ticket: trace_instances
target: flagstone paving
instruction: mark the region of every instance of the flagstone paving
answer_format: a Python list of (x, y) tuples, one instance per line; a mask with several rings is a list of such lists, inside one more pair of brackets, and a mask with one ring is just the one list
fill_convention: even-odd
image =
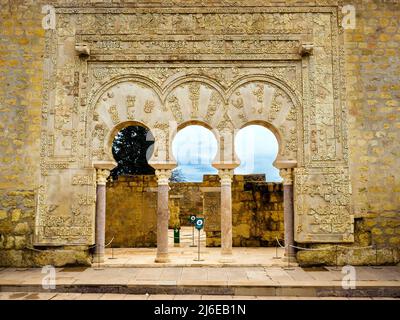
[[(192, 244), (192, 227), (182, 227), (181, 232), (181, 242), (177, 248), (173, 242), (173, 230), (169, 230), (169, 252), (170, 262), (161, 265), (157, 265), (153, 262), (156, 255), (156, 248), (106, 248), (105, 262), (96, 266), (101, 267), (160, 267), (183, 266), (200, 267), (207, 266), (218, 267), (223, 266), (270, 267), (272, 266), (279, 267), (287, 266), (288, 263), (282, 259), (284, 252), (282, 248), (264, 247), (237, 247), (233, 248), (233, 261), (229, 263), (221, 263), (221, 248), (206, 247), (204, 229), (200, 234), (201, 239), (200, 244), (200, 257), (205, 261), (195, 261), (198, 256), (198, 247), (190, 247)], [(195, 236), (196, 240), (195, 242), (196, 246), (198, 234), (196, 230)], [(297, 265), (293, 260), (290, 265)]]
[[(244, 283), (273, 283), (277, 284), (300, 283), (308, 284), (327, 283), (335, 284), (342, 281), (343, 275), (340, 268), (338, 270), (328, 267), (323, 271), (315, 271), (298, 267), (294, 267), (289, 270), (277, 267), (272, 268), (264, 267), (223, 267), (219, 268), (209, 267), (196, 268), (190, 267), (167, 267), (163, 268), (104, 268), (100, 269), (92, 268), (55, 268), (57, 284), (121, 284), (126, 285), (135, 281), (145, 283), (159, 283), (171, 281), (179, 282), (184, 281), (211, 283), (216, 281), (225, 282), (229, 284), (240, 281)], [(374, 285), (381, 283), (400, 285), (400, 266), (385, 266), (378, 269), (371, 267), (355, 267), (357, 281)], [(0, 271), (0, 285), (40, 285), (44, 276), (41, 268), (29, 268), (25, 269), (5, 268)]]
[[(118, 268), (84, 268), (56, 268), (56, 292), (46, 291), (42, 286), (42, 282), (45, 276), (40, 268), (19, 269), (15, 268), (4, 268), (0, 270), (0, 291), (27, 291), (31, 293), (1, 293), (0, 299), (107, 299), (116, 297), (111, 294), (118, 293), (125, 293), (117, 298), (126, 299), (157, 298), (159, 294), (167, 294), (169, 299), (176, 294), (185, 294), (189, 296), (199, 296), (203, 299), (213, 295), (226, 294), (221, 296), (227, 298), (232, 295), (239, 296), (287, 296), (312, 297), (317, 295), (328, 296), (351, 296), (347, 292), (338, 294), (342, 287), (343, 275), (340, 268), (330, 267), (316, 269), (296, 267), (288, 269), (280, 267), (223, 267), (219, 268), (211, 267)], [(388, 290), (388, 296), (400, 297), (400, 266), (368, 267), (355, 267), (356, 287), (360, 290), (365, 290), (365, 296), (383, 295), (382, 290)], [(151, 295), (143, 295), (146, 291)], [(318, 294), (322, 289), (324, 294)], [(139, 296), (130, 296), (141, 293)]]

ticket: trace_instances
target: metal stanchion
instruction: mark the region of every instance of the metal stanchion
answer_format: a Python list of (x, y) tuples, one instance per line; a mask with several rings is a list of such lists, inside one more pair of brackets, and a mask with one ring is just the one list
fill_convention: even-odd
[(190, 247), (196, 247), (195, 241), (194, 237), (195, 239), (195, 231), (194, 233), (195, 228), (193, 224), (192, 226), (192, 245), (191, 243)]
[(275, 256), (274, 255), (273, 259), (280, 259), (282, 258), (278, 256), (278, 244), (276, 245)]
[[(112, 255), (111, 258), (107, 258), (110, 259), (118, 259), (114, 257), (114, 247), (111, 247), (111, 251)], [(113, 241), (115, 237), (114, 235), (111, 240), (110, 240), (108, 244), (105, 245), (105, 248), (109, 246), (110, 246)]]
[(204, 261), (204, 259), (201, 259), (200, 256), (200, 234), (201, 230), (199, 228), (198, 233), (198, 255), (197, 259), (194, 259), (194, 261)]
[(190, 247), (196, 247), (195, 242), (195, 232), (194, 232), (196, 220), (197, 219), (196, 215), (192, 215), (194, 214), (190, 215), (189, 220), (192, 225), (192, 245), (191, 243)]
[(111, 251), (112, 254), (111, 258), (108, 259), (116, 259), (114, 256), (114, 249), (112, 246)]

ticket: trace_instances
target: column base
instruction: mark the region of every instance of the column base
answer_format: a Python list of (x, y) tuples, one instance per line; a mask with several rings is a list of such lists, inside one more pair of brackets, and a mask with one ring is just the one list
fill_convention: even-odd
[(170, 262), (170, 260), (168, 254), (158, 254), (155, 259), (155, 262), (158, 263), (166, 263)]
[(221, 254), (221, 259), (220, 257), (219, 262), (224, 263), (230, 263), (234, 262), (234, 259), (232, 253), (230, 254)]
[(95, 254), (93, 258), (92, 263), (104, 263), (105, 259), (105, 258), (103, 254), (99, 255), (97, 255)]
[(289, 257), (285, 252), (284, 256), (283, 256), (281, 261), (284, 262), (288, 262), (292, 263), (297, 264), (297, 259), (296, 254), (291, 254), (290, 256), (290, 260)]

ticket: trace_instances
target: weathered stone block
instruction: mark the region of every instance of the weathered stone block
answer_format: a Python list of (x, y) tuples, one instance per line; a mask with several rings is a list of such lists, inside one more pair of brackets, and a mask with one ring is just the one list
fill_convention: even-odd
[(250, 236), (250, 226), (247, 224), (240, 224), (238, 225), (233, 227), (233, 237), (240, 237), (249, 238)]
[(375, 227), (374, 229), (373, 227), (371, 231), (373, 235), (380, 235), (384, 232), (380, 229)]
[(14, 222), (20, 221), (19, 220), (21, 216), (21, 210), (19, 209), (15, 209), (11, 211), (11, 220)]
[(25, 248), (27, 244), (27, 240), (25, 236), (15, 236), (14, 241), (15, 239), (15, 249), (20, 250), (20, 249), (24, 249)]
[(19, 223), (15, 226), (14, 233), (18, 235), (28, 234), (30, 232), (30, 228), (28, 223), (26, 222), (22, 222), (24, 223)]
[(0, 210), (0, 220), (7, 219), (8, 216), (7, 211), (3, 210)]
[(16, 237), (12, 236), (9, 235), (5, 237), (4, 246), (5, 249), (13, 249), (15, 246), (15, 238)]

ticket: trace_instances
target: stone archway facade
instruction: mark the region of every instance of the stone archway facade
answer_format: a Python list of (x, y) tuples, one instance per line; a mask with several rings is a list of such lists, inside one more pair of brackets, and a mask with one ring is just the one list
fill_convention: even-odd
[[(343, 44), (339, 6), (261, 7), (132, 7), (114, 8), (110, 7), (57, 7), (57, 29), (46, 31), (46, 76), (42, 114), (40, 187), (38, 193), (34, 245), (39, 246), (89, 246), (104, 240), (96, 237), (96, 208), (102, 207), (104, 174), (115, 165), (110, 150), (115, 133), (126, 123), (141, 123), (150, 129), (155, 137), (155, 152), (150, 162), (157, 170), (159, 185), (159, 231), (166, 228), (168, 209), (161, 205), (168, 196), (168, 178), (175, 165), (170, 146), (177, 128), (187, 122), (199, 121), (207, 125), (218, 136), (219, 150), (214, 162), (221, 176), (222, 225), (229, 225), (231, 175), (238, 162), (234, 152), (234, 136), (236, 131), (250, 123), (260, 123), (271, 129), (278, 138), (280, 149), (275, 164), (281, 170), (285, 186), (285, 221), (294, 221), (293, 227), (286, 227), (288, 240), (302, 243), (353, 242), (353, 217), (350, 211), (350, 184), (348, 168), (347, 125), (343, 71)], [(159, 238), (158, 261), (167, 261), (165, 238)], [(222, 252), (228, 254), (231, 247), (228, 230), (223, 229)]]

